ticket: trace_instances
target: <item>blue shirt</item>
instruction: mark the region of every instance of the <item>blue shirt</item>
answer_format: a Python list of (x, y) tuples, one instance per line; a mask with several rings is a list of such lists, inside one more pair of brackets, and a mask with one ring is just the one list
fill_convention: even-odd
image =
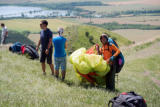
[[(40, 35), (40, 40), (42, 51), (45, 51), (48, 47), (50, 37), (51, 39), (52, 37), (52, 31), (51, 33), (50, 29), (47, 28), (46, 30), (41, 30)], [(52, 44), (51, 47), (52, 49)]]
[(53, 38), (54, 50), (54, 57), (65, 57), (66, 56), (65, 45), (66, 42), (68, 40), (62, 36), (58, 36)]

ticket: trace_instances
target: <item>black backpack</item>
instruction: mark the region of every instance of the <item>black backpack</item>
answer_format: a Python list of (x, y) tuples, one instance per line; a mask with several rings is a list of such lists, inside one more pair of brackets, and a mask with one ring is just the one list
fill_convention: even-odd
[(38, 59), (39, 57), (39, 56), (38, 52), (37, 52), (35, 47), (31, 45), (27, 45), (26, 44), (25, 49), (26, 47), (25, 54), (28, 54), (30, 57), (30, 59)]
[(139, 95), (134, 92), (129, 92), (127, 93), (123, 92), (125, 93), (121, 93), (119, 96), (115, 97), (109, 101), (108, 106), (109, 107), (147, 107), (147, 105), (145, 101), (142, 96)]

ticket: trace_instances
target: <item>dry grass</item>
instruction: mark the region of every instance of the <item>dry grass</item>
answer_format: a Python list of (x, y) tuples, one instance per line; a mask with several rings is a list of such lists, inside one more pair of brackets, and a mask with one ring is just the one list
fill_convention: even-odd
[[(3, 23), (1, 22), (5, 23), (9, 30), (22, 31), (36, 32), (40, 32), (40, 21), (44, 19), (13, 19), (11, 20), (0, 20), (0, 23)], [(58, 27), (61, 27), (66, 28), (64, 27), (75, 25), (75, 23), (73, 23), (65, 21), (58, 19), (45, 19), (49, 22), (49, 26), (48, 27), (53, 31), (57, 31)]]

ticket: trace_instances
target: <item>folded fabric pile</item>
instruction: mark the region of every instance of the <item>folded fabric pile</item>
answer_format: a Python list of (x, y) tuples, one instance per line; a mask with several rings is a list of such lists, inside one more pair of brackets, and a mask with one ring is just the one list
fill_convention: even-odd
[(90, 75), (88, 76), (92, 78), (93, 79), (94, 79), (97, 84), (103, 84), (104, 82), (104, 78), (106, 74), (110, 71), (110, 67), (106, 62), (101, 55), (96, 55), (96, 53), (94, 53), (94, 48), (92, 48), (87, 51), (86, 50), (85, 48), (81, 48), (77, 50), (71, 54), (70, 58), (70, 62), (72, 63), (77, 76), (80, 80), (87, 79), (83, 77), (85, 77), (85, 75)]

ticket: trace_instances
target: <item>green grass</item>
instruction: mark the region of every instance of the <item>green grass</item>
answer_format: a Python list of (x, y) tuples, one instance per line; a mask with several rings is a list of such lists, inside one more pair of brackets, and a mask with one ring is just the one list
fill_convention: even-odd
[[(127, 39), (117, 34), (112, 32), (99, 27), (84, 25), (79, 25), (77, 26), (67, 27), (65, 30), (65, 37), (67, 37), (68, 41), (68, 46), (69, 44), (68, 48), (69, 52), (70, 53), (77, 49), (82, 47), (89, 48), (95, 43), (98, 43), (101, 44), (99, 39), (101, 34), (104, 33), (109, 33), (112, 38), (116, 39), (117, 42), (120, 46), (125, 45), (130, 45), (131, 43), (132, 42)], [(88, 32), (90, 37), (91, 38), (87, 38), (86, 36), (86, 32)], [(94, 39), (92, 40), (94, 43), (91, 43), (89, 39)]]
[(160, 28), (160, 26), (151, 25), (147, 24), (149, 25), (143, 24), (120, 24), (116, 22), (112, 22), (112, 23), (96, 24), (89, 23), (89, 25), (93, 25), (97, 26), (110, 30), (125, 29), (134, 29), (149, 30), (159, 30)]
[[(134, 91), (143, 96), (147, 102), (149, 107), (156, 107), (160, 106), (159, 100), (160, 96), (160, 87), (153, 82), (151, 78), (156, 78), (158, 81), (160, 76), (159, 74), (160, 66), (159, 67), (160, 59), (159, 55), (154, 56), (150, 58), (133, 60), (133, 62), (127, 62), (119, 76), (119, 82), (116, 86), (117, 92), (110, 92), (103, 89), (104, 88), (90, 87), (91, 86), (86, 87), (79, 85), (79, 82), (76, 77), (71, 65), (68, 62), (68, 67), (67, 71), (66, 80), (64, 83), (56, 79), (50, 75), (51, 73), (47, 66), (47, 76), (43, 76), (42, 73), (39, 61), (34, 61), (27, 59), (23, 56), (18, 55), (11, 53), (7, 51), (2, 51), (1, 49), (0, 54), (0, 94), (0, 106), (3, 107), (61, 107), (82, 107), (80, 106), (89, 107), (87, 106), (94, 107), (106, 107), (109, 100), (110, 99), (115, 96), (119, 93), (129, 91)], [(144, 75), (146, 70), (152, 74), (148, 76)]]

